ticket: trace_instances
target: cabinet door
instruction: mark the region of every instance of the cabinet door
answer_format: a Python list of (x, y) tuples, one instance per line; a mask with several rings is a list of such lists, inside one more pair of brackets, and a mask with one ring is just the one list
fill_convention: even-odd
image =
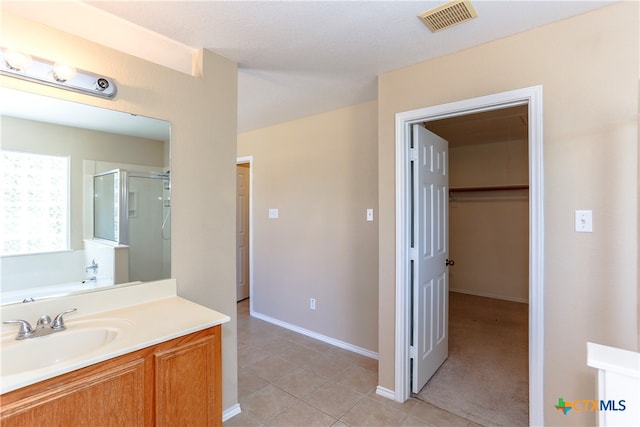
[(220, 393), (215, 390), (221, 390), (220, 336), (220, 327), (216, 326), (198, 334), (193, 334), (180, 343), (176, 343), (170, 348), (154, 351), (155, 380), (156, 422), (157, 427), (170, 426), (218, 426), (222, 424), (221, 416), (222, 410)]
[(2, 401), (2, 416), (1, 423), (3, 427), (16, 426), (44, 426), (48, 427), (57, 426), (63, 427), (84, 425), (89, 426), (142, 426), (144, 422), (144, 393), (145, 359), (137, 359), (127, 363), (105, 369), (91, 375), (86, 375), (51, 384), (43, 390), (28, 397), (11, 402)]

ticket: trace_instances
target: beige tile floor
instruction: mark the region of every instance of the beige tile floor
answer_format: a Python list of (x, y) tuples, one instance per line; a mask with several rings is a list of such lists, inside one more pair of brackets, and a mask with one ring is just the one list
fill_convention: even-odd
[(249, 316), (249, 304), (247, 299), (238, 304), (238, 358), (239, 370), (238, 391), (242, 413), (224, 422), (224, 427), (241, 426), (477, 426), (468, 420), (413, 398), (402, 404), (376, 395), (377, 375), (377, 361), (305, 336)]

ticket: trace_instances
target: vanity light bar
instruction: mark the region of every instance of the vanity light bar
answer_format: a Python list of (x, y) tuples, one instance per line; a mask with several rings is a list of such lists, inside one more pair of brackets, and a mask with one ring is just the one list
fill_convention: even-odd
[(45, 59), (33, 57), (24, 53), (2, 48), (0, 60), (0, 74), (85, 94), (110, 99), (117, 94), (117, 87), (113, 79), (86, 71), (77, 69), (69, 65), (56, 63)]

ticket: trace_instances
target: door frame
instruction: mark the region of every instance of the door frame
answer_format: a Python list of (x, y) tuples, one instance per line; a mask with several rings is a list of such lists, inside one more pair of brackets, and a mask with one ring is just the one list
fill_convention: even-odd
[(543, 112), (542, 85), (510, 91), (397, 113), (395, 117), (396, 195), (396, 240), (395, 257), (396, 261), (395, 346), (395, 401), (404, 402), (409, 398), (411, 389), (411, 373), (409, 355), (411, 321), (410, 316), (410, 270), (409, 265), (410, 220), (409, 197), (410, 188), (409, 171), (409, 152), (412, 124), (528, 104), (528, 124), (529, 204), (529, 390), (529, 425), (544, 425), (544, 299), (544, 274), (543, 137)]
[[(241, 156), (236, 158), (236, 165), (243, 164), (249, 164), (249, 231), (249, 279), (250, 283), (249, 290), (249, 297), (250, 313), (253, 313), (254, 301), (253, 294), (254, 296), (253, 262), (254, 258), (253, 253), (254, 248), (253, 237), (253, 184), (253, 156)], [(237, 189), (236, 194), (237, 196)]]

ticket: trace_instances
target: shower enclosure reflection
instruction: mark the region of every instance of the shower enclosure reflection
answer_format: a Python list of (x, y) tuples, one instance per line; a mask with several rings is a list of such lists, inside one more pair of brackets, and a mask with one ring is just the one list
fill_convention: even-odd
[[(94, 238), (107, 240), (127, 249), (128, 255), (128, 281), (150, 281), (170, 277), (170, 180), (169, 173), (143, 172), (120, 169), (116, 169), (94, 175), (94, 198)], [(118, 270), (121, 266), (116, 265), (114, 269)]]

